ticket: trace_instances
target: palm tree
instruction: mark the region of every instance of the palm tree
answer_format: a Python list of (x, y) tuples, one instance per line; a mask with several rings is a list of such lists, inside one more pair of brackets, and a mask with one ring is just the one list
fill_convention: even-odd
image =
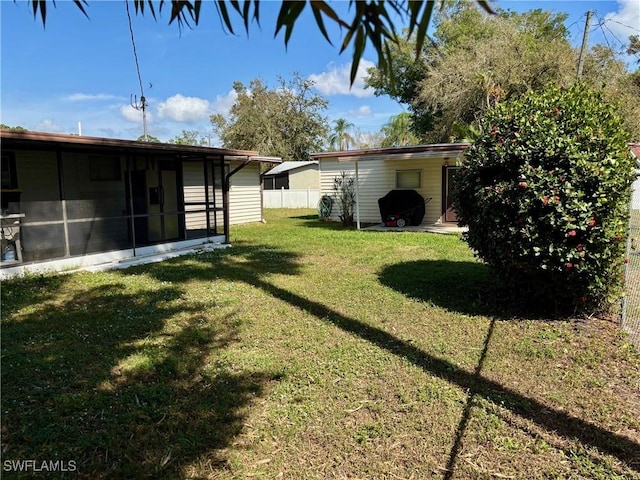
[(349, 134), (348, 130), (354, 127), (354, 125), (343, 118), (339, 118), (333, 122), (335, 126), (329, 138), (329, 145), (332, 150), (348, 150), (350, 145), (351, 144), (355, 143), (354, 138)]
[(391, 116), (389, 122), (382, 127), (382, 132), (384, 136), (383, 143), (384, 147), (402, 146), (413, 145), (419, 143), (417, 136), (411, 131), (412, 123), (411, 114), (404, 112), (397, 115)]

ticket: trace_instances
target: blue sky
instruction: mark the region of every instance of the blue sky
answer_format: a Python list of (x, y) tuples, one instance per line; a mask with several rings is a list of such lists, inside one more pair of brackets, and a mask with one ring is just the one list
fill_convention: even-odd
[[(236, 36), (223, 32), (213, 4), (204, 2), (199, 26), (179, 32), (177, 25), (168, 25), (168, 10), (154, 20), (150, 14), (136, 15), (131, 0), (129, 4), (144, 93), (149, 104), (147, 121), (149, 134), (166, 141), (185, 130), (198, 130), (205, 134), (211, 132), (208, 116), (214, 113), (226, 114), (233, 101), (232, 87), (234, 80), (246, 84), (259, 77), (271, 87), (277, 86), (277, 76), (289, 79), (294, 71), (317, 82), (315, 90), (329, 101), (328, 119), (347, 118), (361, 132), (375, 132), (394, 115), (403, 111), (403, 106), (386, 97), (375, 97), (372, 91), (364, 89), (360, 80), (349, 89), (350, 50), (342, 54), (322, 37), (307, 11), (296, 26), (289, 47), (285, 48), (282, 33), (274, 39), (275, 18), (280, 2), (263, 2), (261, 6), (261, 29), (252, 24), (248, 37), (239, 22)], [(143, 133), (141, 113), (131, 107), (131, 95), (141, 96), (124, 1), (88, 1), (88, 20), (70, 1), (58, 0), (55, 8), (50, 3), (45, 28), (38, 17), (34, 19), (29, 0), (0, 0), (1, 33), (0, 122), (37, 131), (77, 134), (80, 121), (83, 135), (134, 139)], [(573, 44), (580, 45), (587, 10), (595, 11), (589, 43), (607, 43), (618, 49), (630, 34), (640, 34), (640, 0), (612, 1), (496, 1), (498, 7), (519, 11), (538, 8), (569, 13), (567, 23)], [(369, 50), (365, 55), (362, 67), (372, 65), (375, 58)], [(347, 8), (348, 2), (334, 2), (336, 8)]]

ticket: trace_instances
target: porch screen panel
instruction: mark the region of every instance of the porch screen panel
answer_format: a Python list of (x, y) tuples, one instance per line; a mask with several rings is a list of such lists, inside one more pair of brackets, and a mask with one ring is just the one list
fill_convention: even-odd
[(60, 200), (60, 193), (58, 175), (57, 158), (54, 152), (24, 152), (16, 152), (16, 166), (17, 186), (20, 191), (19, 200), (9, 205), (9, 210), (15, 213), (21, 213), (25, 215), (21, 223), (21, 238), (24, 261), (37, 261), (57, 258), (65, 256), (65, 247), (62, 204)]
[(63, 158), (63, 170), (69, 237), (70, 255), (80, 255), (105, 251), (131, 248), (131, 237), (130, 226), (127, 216), (127, 192), (124, 169), (124, 160), (120, 156), (114, 155), (74, 153), (64, 153)]
[(90, 221), (70, 222), (68, 226), (70, 255), (80, 255), (126, 249), (132, 247), (128, 237), (129, 223), (128, 219), (124, 218), (116, 219), (105, 219), (97, 221)]

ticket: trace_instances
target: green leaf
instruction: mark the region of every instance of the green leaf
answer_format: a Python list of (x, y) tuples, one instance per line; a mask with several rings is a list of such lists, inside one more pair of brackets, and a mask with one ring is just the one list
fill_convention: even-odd
[(286, 27), (285, 32), (285, 46), (287, 46), (293, 31), (296, 21), (306, 5), (306, 1), (283, 1), (279, 13), (276, 23), (275, 37), (283, 27)]
[(226, 0), (216, 0), (215, 4), (218, 15), (220, 19), (231, 34), (234, 34), (233, 25), (231, 22), (228, 9), (227, 10)]

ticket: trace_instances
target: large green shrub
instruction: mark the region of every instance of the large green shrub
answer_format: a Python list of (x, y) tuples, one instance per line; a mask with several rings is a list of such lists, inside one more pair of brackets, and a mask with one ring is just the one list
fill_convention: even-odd
[(500, 105), (489, 111), (483, 120), (479, 137), (469, 151), (458, 178), (455, 203), (460, 225), (467, 226), (466, 241), (521, 301), (562, 312), (607, 310), (621, 292), (633, 165), (627, 144), (627, 137), (614, 107), (605, 103), (598, 94), (578, 84), (566, 89), (550, 87), (539, 93), (532, 93), (519, 100)]

